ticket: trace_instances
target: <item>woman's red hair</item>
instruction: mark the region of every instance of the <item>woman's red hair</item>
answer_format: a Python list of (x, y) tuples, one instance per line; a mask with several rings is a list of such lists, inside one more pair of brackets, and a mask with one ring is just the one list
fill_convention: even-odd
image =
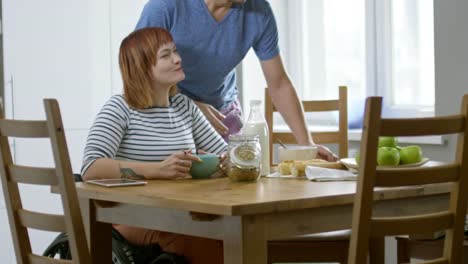
[[(153, 90), (152, 86), (153, 78), (151, 69), (156, 63), (158, 50), (164, 45), (173, 42), (173, 39), (169, 32), (161, 28), (154, 27), (150, 28), (145, 28), (137, 30), (128, 35), (121, 43), (119, 54), (119, 64), (123, 82), (124, 90), (124, 97), (129, 106), (136, 109), (141, 109), (148, 108), (153, 106)], [(174, 85), (169, 94), (173, 95), (178, 91)]]

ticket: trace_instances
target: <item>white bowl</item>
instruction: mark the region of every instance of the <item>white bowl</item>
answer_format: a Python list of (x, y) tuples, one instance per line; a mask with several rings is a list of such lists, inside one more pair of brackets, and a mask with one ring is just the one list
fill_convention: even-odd
[(284, 147), (279, 147), (279, 161), (282, 162), (286, 160), (310, 160), (316, 158), (318, 150), (318, 147), (314, 146), (288, 146), (287, 149), (283, 148)]

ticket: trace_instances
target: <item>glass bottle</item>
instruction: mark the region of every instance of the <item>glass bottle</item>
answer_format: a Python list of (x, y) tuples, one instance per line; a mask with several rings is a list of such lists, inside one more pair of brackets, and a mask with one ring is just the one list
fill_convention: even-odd
[(247, 135), (253, 136), (257, 135), (259, 138), (261, 149), (262, 154), (262, 158), (261, 175), (264, 176), (268, 175), (270, 171), (270, 163), (269, 132), (267, 124), (263, 114), (261, 110), (261, 100), (250, 100), (250, 112), (246, 123), (244, 126), (242, 134)]

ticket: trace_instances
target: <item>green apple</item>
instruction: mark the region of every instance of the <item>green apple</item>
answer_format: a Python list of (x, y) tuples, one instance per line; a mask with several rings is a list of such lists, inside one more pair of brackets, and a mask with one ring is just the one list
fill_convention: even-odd
[(397, 147), (398, 141), (396, 137), (387, 137), (381, 136), (383, 137), (379, 137), (378, 145), (379, 149), (381, 147), (390, 147), (394, 148)]
[(380, 166), (395, 166), (399, 165), (400, 161), (400, 155), (399, 151), (395, 148), (391, 147), (381, 147), (378, 149), (377, 156), (377, 164)]
[(411, 146), (402, 147), (400, 151), (399, 150), (400, 158), (400, 163), (403, 164), (410, 164), (420, 162), (422, 159), (422, 151), (420, 146), (414, 145), (409, 145)]
[(360, 159), (360, 152), (357, 152), (355, 158), (356, 164), (359, 165)]

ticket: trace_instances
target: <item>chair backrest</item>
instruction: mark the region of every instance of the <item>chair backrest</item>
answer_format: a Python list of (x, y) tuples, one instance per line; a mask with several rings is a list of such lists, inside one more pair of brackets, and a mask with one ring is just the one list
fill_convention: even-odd
[[(339, 86), (339, 98), (334, 100), (324, 100), (302, 101), (302, 106), (305, 112), (319, 112), (338, 111), (339, 121), (338, 130), (332, 131), (311, 132), (314, 142), (318, 144), (325, 144), (329, 143), (338, 144), (339, 148), (339, 157), (344, 158), (348, 156), (348, 130), (347, 107), (347, 86)], [(286, 144), (296, 144), (297, 142), (294, 136), (291, 132), (274, 132), (273, 113), (277, 111), (268, 93), (268, 87), (265, 90), (265, 118), (268, 125), (270, 140), (270, 150), (273, 150), (272, 146), (275, 139), (277, 139)], [(272, 161), (272, 155), (273, 151), (270, 151), (270, 161)]]
[[(468, 94), (463, 97), (461, 114), (457, 115), (427, 118), (381, 119), (382, 97), (371, 97), (367, 99), (361, 149), (361, 154), (352, 222), (352, 231), (348, 263), (351, 264), (366, 263), (370, 237), (379, 237), (409, 234), (422, 234), (445, 230), (446, 232), (443, 257), (430, 263), (450, 263), (457, 264), (462, 263), (461, 256), (463, 241), (467, 198), (468, 178)], [(447, 134), (458, 134), (456, 158), (453, 163), (443, 163), (427, 166), (408, 168), (401, 168), (397, 170), (380, 170), (376, 168), (377, 162), (378, 136), (414, 136), (445, 135)], [(440, 183), (451, 182), (450, 202), (447, 210), (428, 214), (402, 217), (376, 217), (372, 215), (374, 187), (396, 187)]]
[[(17, 263), (90, 263), (90, 256), (81, 215), (65, 137), (58, 102), (54, 99), (43, 99), (46, 113), (46, 120), (38, 121), (14, 120), (8, 120), (4, 118), (3, 109), (0, 109), (0, 173), (17, 260)], [(13, 161), (8, 138), (50, 138), (56, 168), (44, 168), (16, 165)], [(60, 192), (64, 215), (48, 214), (30, 211), (23, 208), (19, 190), (18, 183), (52, 186), (57, 186)], [(73, 260), (69, 261), (54, 259), (41, 256), (32, 253), (27, 227), (28, 228), (57, 232), (67, 232), (69, 236), (69, 242)]]

